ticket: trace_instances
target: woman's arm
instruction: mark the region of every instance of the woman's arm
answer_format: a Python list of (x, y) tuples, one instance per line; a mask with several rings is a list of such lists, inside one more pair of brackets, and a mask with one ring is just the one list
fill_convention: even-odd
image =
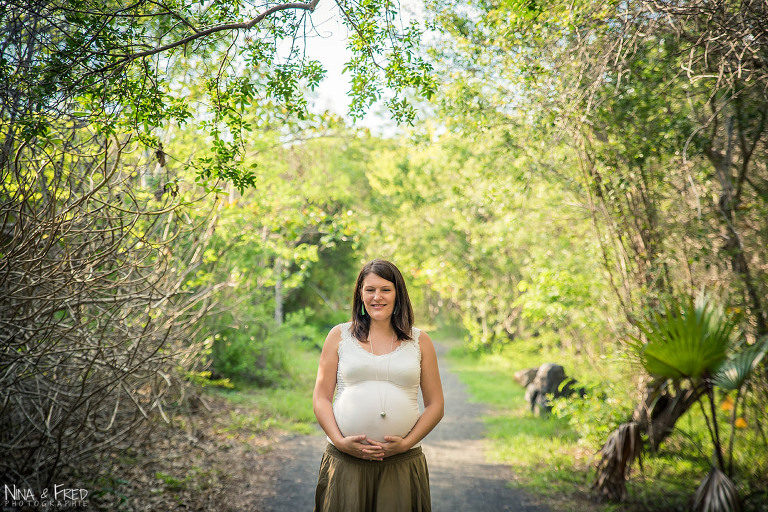
[(421, 352), (421, 389), (425, 408), (415, 425), (405, 438), (397, 436), (385, 436), (385, 443), (377, 443), (369, 439), (370, 444), (382, 447), (384, 457), (402, 453), (410, 449), (424, 438), (440, 422), (444, 414), (444, 399), (436, 352), (432, 340), (426, 333), (421, 331), (418, 341)]
[(355, 457), (370, 459), (380, 459), (380, 455), (373, 455), (368, 451), (371, 447), (367, 444), (365, 435), (343, 437), (335, 419), (332, 402), (336, 386), (338, 363), (338, 349), (341, 338), (340, 326), (336, 326), (331, 330), (326, 338), (321, 354), (318, 369), (317, 378), (313, 394), (313, 409), (319, 424), (336, 448)]

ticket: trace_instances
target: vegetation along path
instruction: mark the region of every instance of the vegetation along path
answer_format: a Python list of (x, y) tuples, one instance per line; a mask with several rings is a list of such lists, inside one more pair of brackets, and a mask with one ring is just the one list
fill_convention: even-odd
[[(441, 374), (446, 402), (445, 416), (439, 425), (424, 441), (423, 448), (429, 464), (433, 509), (437, 512), (463, 511), (484, 512), (516, 511), (521, 512), (546, 512), (551, 510), (535, 502), (534, 498), (506, 485), (514, 476), (507, 466), (486, 462), (483, 455), (488, 446), (483, 439), (483, 406), (469, 402), (463, 385), (445, 364), (446, 347), (438, 344), (437, 348), (441, 363)], [(258, 508), (266, 512), (312, 511), (317, 472), (326, 441), (319, 430), (316, 436), (293, 436), (285, 439), (273, 455), (272, 463), (276, 466), (273, 494)]]

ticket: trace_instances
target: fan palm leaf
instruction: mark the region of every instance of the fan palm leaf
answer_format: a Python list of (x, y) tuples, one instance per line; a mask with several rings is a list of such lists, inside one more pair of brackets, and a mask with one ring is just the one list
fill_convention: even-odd
[(738, 352), (723, 365), (712, 380), (712, 384), (726, 390), (737, 390), (736, 398), (733, 404), (730, 422), (731, 426), (727, 452), (728, 456), (728, 474), (732, 472), (733, 458), (733, 448), (735, 433), (737, 426), (737, 415), (739, 400), (741, 396), (742, 388), (749, 378), (768, 350), (768, 335), (751, 346)]
[(716, 373), (726, 359), (737, 323), (737, 319), (728, 316), (707, 295), (700, 295), (695, 301), (691, 299), (666, 305), (662, 314), (654, 312), (646, 316), (638, 325), (643, 337), (630, 337), (630, 344), (636, 351), (645, 369), (652, 375), (668, 378), (679, 379), (685, 378), (696, 379)]
[(597, 469), (598, 475), (593, 487), (601, 500), (616, 501), (623, 501), (626, 497), (626, 481), (631, 465), (635, 459), (641, 460), (643, 445), (641, 435), (641, 429), (636, 421), (622, 424), (612, 432), (600, 452), (601, 458)]
[(739, 390), (749, 378), (753, 371), (757, 366), (768, 351), (768, 335), (756, 343), (736, 353), (732, 358), (725, 362), (713, 378), (713, 384), (721, 389), (730, 390)]

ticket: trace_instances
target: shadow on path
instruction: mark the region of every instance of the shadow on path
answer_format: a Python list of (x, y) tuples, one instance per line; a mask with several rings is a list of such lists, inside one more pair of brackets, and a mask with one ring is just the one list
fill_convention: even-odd
[[(506, 484), (515, 477), (510, 469), (503, 465), (486, 462), (484, 456), (486, 443), (483, 439), (484, 428), (482, 418), (485, 411), (483, 405), (470, 403), (464, 387), (444, 362), (447, 347), (436, 343), (446, 403), (444, 419), (422, 443), (429, 467), (433, 512), (498, 512), (505, 511), (528, 512), (550, 512), (549, 508), (538, 505), (529, 495)], [(315, 486), (321, 457), (326, 444), (325, 436), (318, 427), (318, 435), (285, 437), (272, 457), (276, 467), (273, 496), (261, 504), (259, 509), (268, 512), (312, 512)]]

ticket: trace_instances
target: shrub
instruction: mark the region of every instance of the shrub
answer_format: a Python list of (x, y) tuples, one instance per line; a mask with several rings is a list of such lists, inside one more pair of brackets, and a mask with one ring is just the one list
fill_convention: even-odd
[(248, 323), (220, 328), (214, 336), (214, 340), (212, 353), (215, 375), (229, 378), (237, 383), (254, 384), (258, 386), (273, 386), (288, 374), (288, 356), (285, 344), (272, 338), (268, 323), (264, 321), (255, 320)]
[(587, 392), (585, 397), (581, 399), (575, 396), (552, 399), (552, 413), (557, 417), (566, 419), (573, 429), (586, 444), (591, 447), (598, 447), (618, 425), (626, 421), (631, 416), (633, 404), (629, 395), (624, 390), (620, 390), (611, 383), (602, 383), (586, 385)]
[(307, 323), (308, 311), (302, 310), (287, 315), (285, 322), (280, 326), (256, 322), (232, 327), (220, 328), (214, 337), (212, 356), (216, 377), (226, 377), (237, 383), (252, 384), (262, 387), (274, 386), (291, 377), (290, 364), (291, 352), (298, 347), (321, 348), (325, 335), (314, 325)]

